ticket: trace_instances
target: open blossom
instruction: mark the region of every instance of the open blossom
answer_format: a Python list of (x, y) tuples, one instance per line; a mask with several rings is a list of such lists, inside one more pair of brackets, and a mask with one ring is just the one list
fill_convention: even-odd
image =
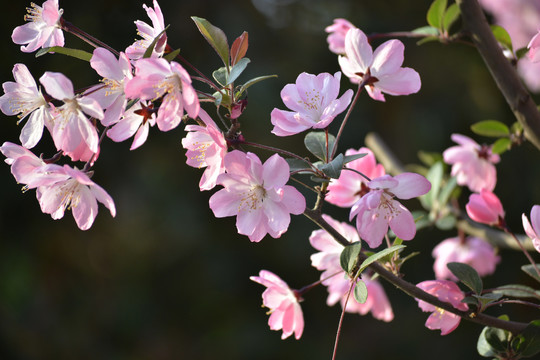
[(376, 248), (381, 244), (389, 226), (395, 234), (403, 240), (411, 240), (416, 235), (416, 228), (413, 216), (408, 209), (393, 198), (409, 199), (423, 195), (430, 191), (431, 185), (429, 181), (424, 177), (418, 174), (412, 173), (403, 173), (394, 177), (387, 175), (371, 180), (368, 184), (370, 191), (351, 207), (350, 220), (356, 216), (356, 226), (361, 238), (365, 240), (371, 248)]
[(469, 201), (466, 205), (466, 209), (467, 213), (472, 220), (489, 225), (499, 225), (501, 220), (503, 220), (505, 213), (501, 203), (497, 196), (493, 193), (483, 189), (479, 194), (470, 194)]
[(98, 135), (96, 129), (87, 116), (88, 115), (97, 119), (102, 119), (104, 115), (102, 109), (96, 100), (83, 96), (75, 96), (73, 86), (70, 80), (64, 75), (60, 73), (50, 72), (46, 72), (40, 79), (48, 94), (54, 98), (65, 103), (60, 108), (56, 108), (52, 122), (52, 135), (57, 149), (62, 150), (67, 153), (77, 152), (78, 149), (82, 154), (86, 146), (91, 153), (98, 153)]
[(438, 244), (433, 250), (432, 255), (435, 259), (434, 266), (435, 275), (437, 279), (449, 279), (455, 281), (459, 279), (448, 269), (447, 264), (451, 262), (456, 262), (468, 264), (476, 270), (480, 276), (488, 275), (493, 273), (497, 264), (501, 259), (496, 254), (495, 248), (487, 242), (479, 238), (473, 236), (461, 238), (457, 237), (447, 239)]
[(126, 97), (124, 91), (124, 85), (128, 80), (132, 78), (132, 68), (129, 60), (125, 54), (121, 52), (118, 59), (109, 50), (102, 48), (98, 48), (94, 50), (90, 63), (91, 67), (102, 77), (101, 84), (89, 90), (88, 96), (96, 100), (104, 110), (104, 116), (101, 121), (104, 126), (109, 126), (116, 123), (123, 114), (127, 103)]
[(355, 26), (347, 20), (342, 18), (334, 19), (333, 24), (325, 28), (325, 32), (329, 33), (327, 40), (329, 47), (330, 51), (336, 54), (345, 54), (345, 37), (347, 33), (351, 28), (355, 28)]
[[(323, 230), (314, 230), (309, 239), (312, 246), (320, 252), (311, 255), (311, 261), (313, 266), (322, 272), (320, 278), (323, 285), (327, 286), (328, 294), (327, 303), (330, 307), (338, 302), (344, 307), (346, 298), (350, 288), (350, 280), (340, 265), (340, 255), (344, 247), (340, 244), (327, 232)], [(362, 304), (358, 303), (350, 296), (345, 311), (351, 313), (357, 313), (364, 315), (371, 311), (374, 318), (388, 322), (393, 319), (393, 313), (392, 308), (383, 288), (378, 281), (372, 280), (369, 276), (362, 274), (362, 280), (366, 284), (368, 291), (368, 296), (366, 302)], [(345, 223), (339, 222), (327, 215), (323, 214), (323, 218), (343, 236), (352, 243), (360, 241), (358, 234), (355, 228)]]
[(331, 179), (325, 199), (328, 202), (341, 207), (350, 207), (356, 203), (362, 196), (369, 192), (368, 181), (365, 177), (356, 172), (362, 173), (370, 179), (374, 179), (385, 175), (385, 170), (382, 164), (377, 164), (373, 152), (367, 148), (363, 147), (357, 150), (350, 149), (345, 152), (345, 156), (361, 154), (367, 154), (363, 157), (345, 164), (345, 168), (356, 170), (358, 172), (345, 170), (341, 171), (339, 179)]
[(3, 83), (4, 94), (0, 98), (0, 110), (6, 115), (18, 115), (21, 121), (28, 116), (28, 119), (20, 134), (20, 140), (23, 146), (29, 149), (34, 147), (38, 143), (42, 136), (44, 126), (50, 123), (52, 117), (49, 106), (28, 69), (24, 64), (15, 64), (13, 71), (15, 82), (7, 82)]
[(458, 134), (452, 134), (451, 139), (459, 145), (448, 148), (443, 153), (444, 161), (452, 166), (451, 175), (455, 176), (458, 184), (468, 186), (471, 191), (475, 192), (479, 192), (484, 189), (492, 192), (495, 187), (497, 179), (496, 169), (494, 165), (500, 161), (499, 155), (492, 153), (492, 146), (478, 144), (473, 140), (466, 136)]
[(185, 69), (179, 64), (173, 61), (169, 63), (168, 61), (162, 58), (147, 58), (138, 60), (135, 65), (136, 69), (135, 77), (130, 80), (126, 83), (124, 88), (126, 96), (133, 99), (138, 98), (142, 100), (155, 100), (163, 97), (156, 120), (158, 127), (161, 131), (168, 131), (177, 127), (180, 123), (185, 110), (191, 118), (196, 118), (199, 112), (200, 107), (197, 95), (191, 83), (191, 78)]
[(0, 148), (0, 151), (6, 158), (5, 162), (11, 166), (11, 172), (18, 183), (26, 185), (34, 181), (36, 170), (47, 164), (42, 159), (38, 157), (29, 150), (22, 146), (8, 142), (4, 142)]
[[(428, 293), (435, 296), (441, 301), (450, 303), (455, 308), (462, 311), (468, 310), (468, 306), (464, 303), (461, 302), (465, 296), (454, 282), (447, 280), (427, 280), (416, 285), (418, 287)], [(446, 335), (456, 329), (460, 322), (461, 318), (457, 315), (418, 299), (416, 299), (420, 308), (425, 312), (432, 312), (425, 324), (426, 327), (432, 330), (441, 329), (441, 335)]]
[(12, 34), (12, 39), (15, 44), (26, 44), (26, 46), (21, 46), (21, 51), (26, 52), (32, 52), (42, 47), (64, 46), (64, 38), (60, 24), (60, 19), (64, 10), (59, 9), (58, 0), (46, 0), (41, 7), (31, 2), (31, 7), (27, 8), (28, 12), (24, 19), (30, 22), (15, 28)]
[(271, 114), (271, 121), (274, 126), (272, 132), (278, 136), (289, 136), (306, 130), (310, 128), (321, 129), (328, 127), (335, 117), (344, 111), (351, 102), (353, 92), (350, 88), (338, 99), (341, 74), (338, 72), (333, 76), (327, 73), (322, 73), (318, 75), (303, 73), (298, 76), (295, 84), (287, 84), (281, 92), (281, 96), (284, 103), (291, 111), (282, 110), (275, 108)]
[(200, 190), (209, 190), (215, 187), (218, 176), (225, 172), (224, 158), (227, 153), (228, 146), (223, 134), (215, 123), (205, 111), (200, 109), (199, 116), (206, 126), (192, 125), (186, 125), (185, 130), (189, 132), (182, 141), (183, 147), (187, 149), (186, 155), (187, 159), (187, 165), (199, 168), (206, 167), (199, 183)]
[(339, 63), (344, 74), (350, 78), (351, 82), (356, 83), (366, 82), (366, 89), (368, 93), (374, 100), (385, 101), (383, 92), (392, 95), (407, 95), (418, 92), (421, 86), (421, 81), (418, 73), (414, 69), (401, 67), (404, 59), (404, 46), (402, 42), (398, 40), (389, 40), (382, 44), (373, 52), (371, 45), (368, 42), (367, 36), (359, 29), (353, 28), (348, 31), (345, 37), (345, 50), (346, 56), (338, 56)]
[[(157, 36), (165, 30), (165, 27), (163, 15), (157, 0), (153, 0), (153, 8), (148, 7), (147, 5), (143, 4), (145, 10), (152, 23), (152, 27), (143, 21), (137, 20), (135, 22), (137, 29), (137, 34), (143, 38), (136, 41), (126, 49), (126, 53), (130, 59), (138, 59), (142, 58), (145, 52)], [(167, 41), (167, 37), (164, 32), (156, 43), (152, 53), (152, 57), (160, 57), (165, 51)]]
[(283, 330), (281, 338), (285, 339), (294, 333), (295, 338), (299, 339), (302, 334), (304, 326), (303, 314), (299, 302), (300, 300), (293, 290), (280, 278), (276, 275), (269, 271), (261, 270), (258, 276), (250, 276), (251, 280), (267, 287), (267, 289), (262, 293), (263, 305), (270, 309), (269, 313), (270, 315), (268, 323), (271, 330)]
[(153, 104), (146, 105), (146, 103), (138, 102), (125, 112), (118, 122), (107, 131), (107, 136), (116, 142), (121, 142), (133, 136), (134, 138), (130, 150), (134, 150), (144, 144), (148, 137), (150, 127), (155, 125), (155, 112), (153, 108)]
[(522, 214), (522, 221), (525, 232), (531, 239), (534, 247), (539, 253), (540, 251), (540, 205), (534, 205), (531, 210), (530, 217), (531, 221), (528, 220), (525, 214)]
[(283, 158), (276, 154), (272, 156), (263, 164), (255, 154), (234, 150), (226, 155), (224, 161), (226, 173), (220, 174), (217, 179), (217, 184), (225, 186), (210, 198), (210, 207), (216, 217), (237, 216), (236, 225), (239, 234), (247, 235), (252, 242), (259, 242), (267, 233), (276, 238), (280, 237), (288, 228), (290, 221), (290, 214), (300, 215), (305, 209), (306, 203), (301, 193), (292, 186), (286, 184), (289, 179), (289, 166)]

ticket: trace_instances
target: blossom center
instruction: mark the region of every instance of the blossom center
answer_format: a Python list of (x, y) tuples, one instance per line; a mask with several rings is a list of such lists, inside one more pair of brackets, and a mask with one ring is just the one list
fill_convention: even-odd
[(156, 85), (154, 86), (155, 90), (156, 98), (157, 99), (167, 94), (181, 90), (182, 87), (181, 80), (178, 75), (174, 74), (168, 76), (161, 81)]
[(30, 5), (31, 5), (31, 7), (27, 7), (27, 14), (24, 16), (24, 20), (27, 21), (37, 22), (42, 21), (42, 14), (43, 8), (32, 2)]
[(250, 211), (259, 209), (262, 205), (263, 202), (266, 197), (266, 191), (262, 185), (257, 184), (252, 186), (247, 192), (243, 194), (243, 196), (240, 201), (239, 207), (239, 211), (244, 210)]

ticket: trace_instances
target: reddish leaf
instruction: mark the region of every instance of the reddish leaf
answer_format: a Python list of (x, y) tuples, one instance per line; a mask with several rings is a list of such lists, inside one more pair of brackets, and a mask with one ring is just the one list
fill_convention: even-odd
[(237, 38), (233, 43), (232, 45), (230, 54), (231, 58), (231, 65), (234, 66), (238, 61), (244, 57), (247, 51), (248, 47), (248, 33), (244, 31), (242, 35)]

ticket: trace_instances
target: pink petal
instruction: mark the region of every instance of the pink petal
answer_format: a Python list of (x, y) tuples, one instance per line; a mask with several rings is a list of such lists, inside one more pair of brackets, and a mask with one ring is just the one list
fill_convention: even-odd
[(400, 68), (404, 59), (404, 46), (402, 42), (398, 40), (388, 40), (376, 49), (373, 54), (373, 61), (371, 67), (371, 75), (378, 78), (383, 75), (396, 73)]
[(393, 178), (399, 181), (398, 185), (390, 190), (395, 196), (401, 199), (409, 199), (423, 195), (429, 192), (431, 188), (431, 184), (424, 176), (414, 173), (402, 173)]
[(58, 100), (70, 99), (74, 98), (74, 92), (72, 83), (66, 76), (61, 73), (53, 72), (45, 72), (40, 79), (40, 83), (41, 82), (45, 88), (46, 92), (54, 98)]

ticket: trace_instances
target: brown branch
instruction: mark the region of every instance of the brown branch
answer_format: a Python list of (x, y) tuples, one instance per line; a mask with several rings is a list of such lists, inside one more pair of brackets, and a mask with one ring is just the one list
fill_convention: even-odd
[(525, 131), (526, 138), (540, 150), (540, 114), (528, 91), (526, 90), (514, 68), (506, 57), (505, 57), (501, 48), (494, 36), (483, 12), (477, 0), (455, 0), (461, 10), (463, 26), (466, 32), (468, 32), (501, 92), (505, 98), (516, 118), (523, 127)]

